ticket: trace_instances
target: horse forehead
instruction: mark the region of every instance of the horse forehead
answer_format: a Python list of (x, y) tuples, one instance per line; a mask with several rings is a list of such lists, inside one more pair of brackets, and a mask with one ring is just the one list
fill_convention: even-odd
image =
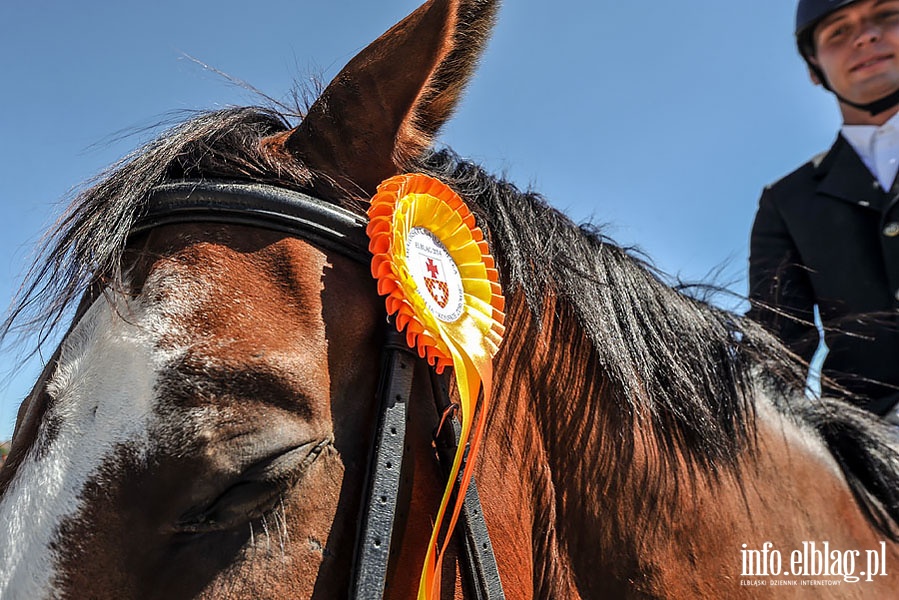
[(321, 312), (321, 296), (323, 272), (329, 267), (328, 258), (322, 251), (301, 240), (270, 232), (252, 231), (251, 240), (243, 240), (236, 234), (245, 229), (238, 226), (237, 233), (226, 228), (227, 236), (219, 229), (182, 237), (186, 244), (154, 258), (146, 277), (140, 285), (147, 302), (156, 305), (170, 317), (213, 319), (220, 326), (222, 318), (237, 325), (248, 319), (269, 320), (279, 313), (291, 313), (294, 318), (303, 319)]
[(276, 233), (239, 228), (190, 231), (184, 238), (190, 242), (157, 257), (141, 286), (140, 300), (147, 308), (143, 318), (151, 328), (155, 326), (155, 343), (163, 348), (179, 352), (179, 359), (160, 372), (160, 385), (163, 395), (174, 396), (173, 388), (215, 389), (227, 396), (227, 387), (238, 381), (254, 380), (252, 387), (268, 386), (265, 390), (275, 395), (284, 390), (319, 404), (326, 403), (329, 386), (328, 339), (323, 314), (323, 276), (332, 267), (325, 253), (303, 241)]

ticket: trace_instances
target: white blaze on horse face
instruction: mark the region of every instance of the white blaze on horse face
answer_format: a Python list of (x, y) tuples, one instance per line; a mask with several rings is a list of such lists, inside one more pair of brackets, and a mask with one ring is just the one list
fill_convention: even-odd
[(116, 309), (102, 296), (90, 308), (63, 344), (59, 363), (46, 388), (53, 399), (43, 419), (38, 437), (0, 504), (0, 597), (6, 600), (59, 597), (56, 587), (58, 556), (52, 546), (59, 524), (79, 511), (85, 483), (98, 476), (99, 466), (125, 446), (139, 459), (145, 456), (150, 443), (148, 431), (156, 401), (154, 390), (157, 372), (171, 357), (171, 352), (160, 352), (155, 341), (153, 318), (147, 319), (147, 310), (138, 303), (121, 301)]

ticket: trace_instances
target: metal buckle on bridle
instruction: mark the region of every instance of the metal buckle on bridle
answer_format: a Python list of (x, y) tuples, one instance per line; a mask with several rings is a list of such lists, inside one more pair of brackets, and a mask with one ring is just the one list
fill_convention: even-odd
[(447, 421), (456, 415), (459, 409), (459, 404), (455, 402), (450, 402), (449, 404), (442, 412), (440, 420), (432, 435), (433, 440), (437, 443), (440, 437), (444, 427)]

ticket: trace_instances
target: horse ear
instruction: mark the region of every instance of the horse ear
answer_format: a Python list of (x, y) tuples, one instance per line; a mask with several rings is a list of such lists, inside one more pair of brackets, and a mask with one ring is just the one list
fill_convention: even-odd
[(320, 172), (351, 192), (357, 188), (367, 194), (372, 194), (379, 182), (400, 172), (410, 159), (418, 156), (430, 145), (435, 134), (451, 115), (489, 37), (500, 0), (430, 0), (356, 55), (328, 86), (296, 129), (262, 140), (269, 150), (290, 155), (312, 170)]

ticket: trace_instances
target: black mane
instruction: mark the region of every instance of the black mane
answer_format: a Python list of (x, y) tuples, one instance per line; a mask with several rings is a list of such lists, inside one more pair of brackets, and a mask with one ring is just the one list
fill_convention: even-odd
[[(762, 385), (774, 391), (774, 398), (796, 398), (779, 402), (778, 409), (819, 432), (846, 473), (855, 493), (885, 530), (899, 521), (899, 461), (884, 426), (839, 400), (805, 401), (803, 395), (804, 367), (778, 343), (753, 322), (680, 293), (665, 284), (651, 266), (604, 237), (594, 226), (577, 226), (534, 193), (525, 193), (446, 150), (425, 156), (413, 169), (427, 171), (445, 181), (469, 202), (490, 237), (507, 291), (518, 290), (536, 315), (548, 298), (558, 299), (573, 317), (566, 322), (571, 336), (587, 337), (594, 366), (610, 383), (625, 423), (645, 425), (670, 457), (678, 452), (695, 468), (713, 472), (720, 466), (735, 466), (740, 451), (754, 439), (754, 395)], [(151, 189), (163, 182), (190, 178), (252, 181), (303, 190), (304, 175), (270, 159), (259, 147), (260, 139), (291, 127), (280, 113), (262, 108), (238, 108), (202, 114), (180, 125), (124, 159), (79, 196), (50, 233), (41, 259), (36, 262), (0, 331), (0, 342), (15, 332), (37, 332), (44, 342), (59, 325), (63, 313), (94, 283), (122, 286), (120, 265), (131, 226), (140, 215)], [(360, 213), (365, 205), (356, 197), (334, 199)]]

